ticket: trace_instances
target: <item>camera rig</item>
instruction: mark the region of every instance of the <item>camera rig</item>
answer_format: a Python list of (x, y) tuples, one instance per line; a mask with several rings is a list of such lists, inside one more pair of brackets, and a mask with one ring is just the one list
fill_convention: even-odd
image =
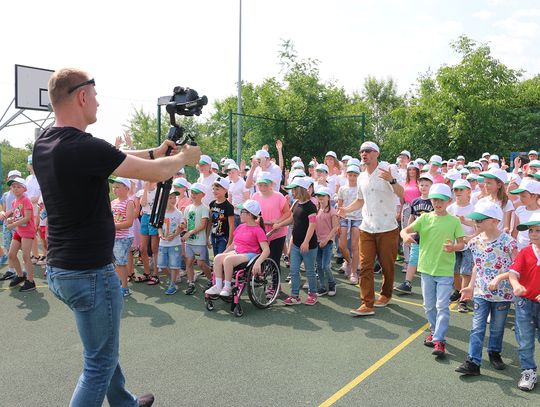
[[(178, 86), (173, 89), (173, 95), (169, 97), (169, 101), (166, 105), (166, 110), (170, 118), (170, 126), (167, 139), (173, 141), (176, 145), (181, 146), (187, 144), (192, 145), (196, 145), (194, 138), (191, 134), (186, 134), (185, 129), (176, 122), (176, 114), (183, 116), (201, 115), (203, 106), (207, 104), (208, 100), (206, 96), (199, 97), (198, 93), (193, 89)], [(162, 228), (169, 195), (172, 185), (172, 178), (157, 184), (156, 194), (151, 213), (149, 223), (156, 228)], [(166, 152), (166, 156), (170, 155), (173, 148), (169, 147)]]

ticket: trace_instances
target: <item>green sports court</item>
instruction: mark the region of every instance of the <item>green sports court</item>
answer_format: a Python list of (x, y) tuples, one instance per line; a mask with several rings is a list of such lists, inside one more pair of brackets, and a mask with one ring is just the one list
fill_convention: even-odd
[[(126, 299), (121, 334), (121, 363), (130, 390), (136, 394), (152, 391), (156, 396), (156, 406), (199, 406), (222, 405), (257, 406), (426, 406), (487, 405), (540, 406), (540, 392), (538, 388), (527, 394), (516, 387), (520, 371), (511, 315), (508, 320), (502, 356), (508, 365), (505, 371), (496, 371), (484, 360), (481, 377), (463, 377), (453, 371), (466, 357), (471, 315), (452, 311), (446, 359), (436, 360), (422, 343), (427, 327), (419, 293), (419, 278), (415, 279), (414, 295), (395, 297), (387, 308), (377, 309), (375, 317), (351, 317), (348, 310), (358, 306), (358, 288), (347, 284), (339, 274), (337, 294), (334, 298), (324, 297), (313, 307), (303, 306), (285, 307), (277, 304), (266, 310), (257, 309), (243, 296), (244, 316), (235, 318), (228, 305), (218, 300), (212, 312), (206, 310), (203, 297), (205, 279), (199, 280), (195, 296), (186, 296), (180, 291), (172, 296), (165, 296), (166, 282), (157, 287), (131, 283), (133, 295)], [(3, 379), (2, 406), (66, 406), (82, 368), (82, 348), (70, 310), (49, 292), (43, 277), (44, 268), (36, 266), (37, 292), (22, 293), (8, 287), (9, 281), (0, 282), (1, 340), (5, 350), (0, 367), (0, 374)], [(402, 281), (401, 268), (396, 267), (396, 281)], [(289, 284), (281, 285), (287, 293)], [(179, 287), (185, 289), (185, 280)]]

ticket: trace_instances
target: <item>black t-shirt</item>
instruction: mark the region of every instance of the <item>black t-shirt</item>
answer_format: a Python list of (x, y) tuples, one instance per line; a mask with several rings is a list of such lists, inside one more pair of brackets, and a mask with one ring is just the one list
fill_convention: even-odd
[(212, 224), (212, 234), (216, 236), (222, 236), (229, 237), (229, 216), (234, 216), (234, 206), (227, 200), (221, 203), (217, 203), (215, 200), (210, 203), (209, 209), (210, 211), (210, 216)]
[(48, 242), (47, 263), (52, 266), (72, 270), (83, 270), (105, 266), (113, 261), (113, 249), (115, 234), (115, 228), (110, 206), (108, 177), (125, 159), (126, 155), (104, 140), (94, 137), (90, 134), (71, 127), (54, 127), (45, 131), (36, 141), (33, 151), (33, 163), (34, 171), (40, 186), (48, 217)]
[[(309, 227), (309, 215), (317, 215), (317, 209), (314, 203), (308, 200), (307, 202), (302, 204), (297, 202), (294, 206), (293, 211), (293, 233), (292, 231), (293, 243), (298, 247), (300, 247), (304, 241)], [(317, 247), (317, 237), (315, 231), (309, 242), (309, 249), (313, 249)]]
[[(423, 214), (431, 212), (434, 210), (432, 203), (430, 199), (423, 199), (420, 197), (412, 201), (411, 206), (411, 215), (413, 215), (417, 218)], [(418, 244), (420, 241), (420, 236), (416, 233), (415, 239)]]

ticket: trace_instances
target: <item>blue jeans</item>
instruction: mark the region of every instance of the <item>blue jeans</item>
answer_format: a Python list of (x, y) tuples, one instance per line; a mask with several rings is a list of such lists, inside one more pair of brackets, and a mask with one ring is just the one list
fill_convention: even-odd
[(301, 253), (300, 248), (293, 243), (291, 246), (290, 263), (290, 270), (292, 287), (291, 292), (292, 296), (298, 296), (300, 289), (300, 266), (303, 260), (309, 285), (309, 291), (312, 295), (317, 293), (317, 285), (315, 269), (315, 265), (317, 254), (317, 248), (311, 249), (304, 253)]
[(444, 342), (447, 330), (449, 325), (450, 313), (449, 307), (450, 301), (450, 296), (453, 290), (453, 277), (435, 277), (421, 272), (421, 281), (423, 300), (423, 304), (426, 316), (430, 325), (430, 330), (433, 335), (433, 341), (440, 341)]
[(536, 370), (537, 366), (534, 359), (535, 338), (540, 342), (540, 303), (532, 301), (526, 298), (520, 297), (515, 297), (515, 334), (518, 345), (518, 352), (522, 370), (532, 369)]
[(216, 236), (213, 234), (211, 234), (211, 240), (213, 251), (214, 257), (218, 254), (223, 253), (225, 250), (228, 242), (228, 238), (224, 236)]
[(102, 406), (105, 396), (111, 406), (134, 407), (138, 405), (138, 399), (125, 388), (125, 380), (119, 362), (119, 341), (120, 321), (123, 304), (123, 299), (120, 289), (120, 283), (113, 264), (102, 267), (88, 270), (68, 270), (55, 267), (47, 266), (47, 277), (49, 288), (56, 297), (62, 301), (73, 311), (77, 327), (83, 346), (83, 370), (71, 400), (70, 407), (94, 407)]
[(489, 328), (489, 332), (488, 352), (495, 352), (500, 353), (502, 349), (504, 330), (504, 326), (511, 303), (510, 301), (498, 302), (491, 302), (482, 298), (474, 297), (474, 313), (469, 343), (469, 356), (470, 360), (479, 366), (481, 365), (483, 344), (486, 330), (487, 318), (491, 313), (491, 319)]
[(9, 251), (14, 231), (13, 229), (11, 230), (7, 229), (7, 223), (3, 222), (2, 228), (3, 240), (3, 246), (7, 254)]
[(236, 229), (241, 223), (240, 216), (239, 214), (235, 214), (234, 217), (234, 223)]
[(330, 240), (324, 248), (317, 247), (317, 255), (316, 268), (319, 279), (319, 284), (320, 288), (326, 288), (327, 287), (326, 283), (327, 281), (329, 286), (335, 287), (335, 280), (331, 270), (331, 263), (333, 242)]

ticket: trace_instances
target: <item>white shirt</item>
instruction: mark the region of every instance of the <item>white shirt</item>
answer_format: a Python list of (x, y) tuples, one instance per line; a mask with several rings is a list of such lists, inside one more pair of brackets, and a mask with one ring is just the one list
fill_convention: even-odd
[(209, 207), (210, 203), (214, 200), (215, 200), (212, 187), (214, 182), (219, 176), (216, 174), (212, 172), (208, 177), (205, 177), (201, 174), (197, 181), (197, 182), (202, 183), (205, 187), (205, 196), (203, 197), (202, 202), (205, 206)]
[(27, 191), (26, 192), (27, 195), (30, 199), (35, 198), (39, 198), (41, 194), (40, 186), (39, 185), (36, 177), (32, 174), (31, 173), (28, 177), (27, 175), (25, 182)]
[[(360, 228), (363, 231), (370, 233), (381, 233), (390, 231), (396, 229), (398, 225), (396, 218), (396, 195), (393, 190), (392, 185), (380, 177), (378, 169), (375, 169), (371, 175), (366, 171), (362, 172), (358, 178), (358, 198), (364, 200), (364, 204), (362, 208), (362, 222)], [(392, 176), (397, 179), (398, 177), (397, 171), (392, 170)]]
[(245, 200), (244, 197), (244, 193), (249, 191), (245, 186), (245, 180), (239, 176), (238, 181), (234, 182), (229, 178), (230, 182), (229, 190), (229, 194), (231, 197), (231, 203), (235, 208), (234, 213), (238, 215), (240, 214), (240, 209), (236, 208), (236, 205), (242, 204)]
[(271, 179), (273, 182), (273, 187), (274, 191), (279, 192), (280, 185), (282, 177), (281, 170), (279, 166), (271, 162), (269, 167), (265, 171), (259, 166), (254, 170), (253, 175), (253, 182), (256, 183), (256, 180), (260, 172), (266, 172), (270, 173)]

